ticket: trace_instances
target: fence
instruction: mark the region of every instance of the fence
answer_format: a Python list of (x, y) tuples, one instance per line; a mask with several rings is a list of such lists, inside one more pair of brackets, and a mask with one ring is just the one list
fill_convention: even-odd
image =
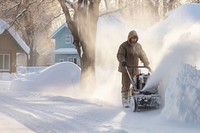
[(20, 66), (18, 67), (17, 68), (17, 74), (25, 74), (34, 73), (38, 73), (40, 71), (45, 69), (46, 68), (48, 67), (26, 67)]

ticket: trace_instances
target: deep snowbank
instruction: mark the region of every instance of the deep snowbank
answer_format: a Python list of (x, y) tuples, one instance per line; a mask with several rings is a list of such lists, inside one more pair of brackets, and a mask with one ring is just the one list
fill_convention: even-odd
[(168, 13), (166, 18), (162, 21), (156, 24), (143, 34), (142, 38), (143, 44), (149, 44), (144, 46), (145, 47), (153, 69), (153, 73), (150, 79), (147, 84), (145, 89), (151, 88), (151, 86), (159, 85), (159, 90), (162, 96), (165, 105), (162, 112), (162, 116), (168, 119), (177, 121), (186, 122), (200, 122), (200, 115), (197, 113), (200, 112), (200, 95), (199, 89), (200, 87), (199, 82), (200, 78), (198, 69), (200, 68), (200, 63), (199, 59), (200, 55), (200, 37), (199, 39), (200, 31), (200, 14), (196, 12), (200, 12), (200, 4), (185, 4), (174, 10)]
[(165, 105), (162, 111), (162, 114), (165, 118), (182, 122), (200, 122), (200, 74), (200, 70), (197, 70), (196, 67), (192, 67), (191, 65), (185, 64), (181, 64), (177, 69), (177, 73), (173, 76), (171, 78), (166, 88), (165, 99)]
[(74, 88), (78, 87), (80, 80), (80, 75), (81, 71), (80, 67), (73, 63), (69, 62), (61, 62), (63, 63), (58, 63), (47, 68), (43, 70), (38, 73), (34, 73), (23, 78), (20, 78), (12, 81), (10, 89), (19, 91), (20, 90), (36, 91), (41, 90), (46, 90), (51, 89), (59, 91), (60, 90), (58, 89)]

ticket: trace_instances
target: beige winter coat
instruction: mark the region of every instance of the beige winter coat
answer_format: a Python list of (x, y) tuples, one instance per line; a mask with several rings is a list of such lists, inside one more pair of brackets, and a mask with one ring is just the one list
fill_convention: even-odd
[[(128, 36), (128, 40), (124, 42), (120, 45), (119, 50), (118, 48), (117, 58), (119, 62), (118, 72), (119, 71), (123, 73), (126, 73), (125, 67), (123, 67), (121, 63), (124, 61), (126, 61), (128, 66), (138, 66), (139, 60), (139, 59), (143, 62), (145, 66), (148, 66), (149, 64), (149, 62), (144, 51), (143, 50), (141, 45), (137, 42), (135, 44), (131, 44), (129, 41), (133, 36), (137, 36), (138, 39), (138, 36), (136, 32), (137, 31), (131, 31)], [(138, 69), (135, 69), (129, 68), (129, 71), (133, 74), (134, 74), (138, 73)]]

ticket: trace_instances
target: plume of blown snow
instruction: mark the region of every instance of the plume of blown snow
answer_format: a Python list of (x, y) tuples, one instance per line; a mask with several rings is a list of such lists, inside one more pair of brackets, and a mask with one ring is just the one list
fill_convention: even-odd
[(191, 4), (189, 5), (187, 4), (173, 11), (169, 14), (168, 18), (162, 21), (155, 25), (146, 32), (143, 36), (143, 42), (148, 43), (147, 47), (147, 51), (149, 55), (152, 69), (153, 67), (153, 73), (144, 89), (145, 91), (153, 86), (158, 86), (159, 83), (164, 80), (166, 81), (170, 75), (174, 75), (177, 66), (182, 62), (190, 64), (195, 65), (199, 68), (200, 63), (198, 59), (200, 55), (199, 51), (200, 49), (200, 41), (199, 37), (200, 31), (200, 24), (196, 22), (200, 21), (200, 15), (195, 13), (200, 9), (198, 4)]

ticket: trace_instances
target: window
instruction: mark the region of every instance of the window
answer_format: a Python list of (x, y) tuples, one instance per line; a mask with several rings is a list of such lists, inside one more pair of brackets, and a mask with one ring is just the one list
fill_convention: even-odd
[(77, 64), (77, 59), (75, 57), (73, 62), (76, 64)]
[(72, 36), (70, 35), (66, 35), (65, 38), (65, 44), (73, 43), (72, 42)]
[(10, 54), (0, 54), (0, 71), (10, 71)]
[(59, 62), (64, 62), (64, 59), (59, 59)]
[(73, 58), (72, 57), (68, 57), (67, 61), (72, 62), (73, 62)]
[(78, 64), (78, 62), (77, 58), (69, 57), (68, 57), (67, 61), (72, 62), (76, 64)]

